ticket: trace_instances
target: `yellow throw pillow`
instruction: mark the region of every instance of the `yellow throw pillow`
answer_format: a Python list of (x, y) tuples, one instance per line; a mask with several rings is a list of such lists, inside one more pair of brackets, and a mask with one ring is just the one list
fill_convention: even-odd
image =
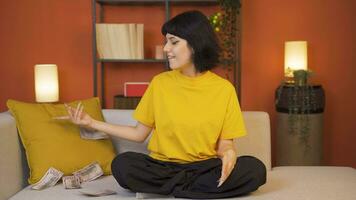
[[(78, 126), (66, 120), (56, 120), (52, 117), (68, 115), (63, 104), (36, 104), (28, 103), (12, 100), (8, 100), (7, 105), (16, 120), (21, 140), (26, 152), (27, 161), (30, 169), (30, 176), (28, 181), (31, 185), (39, 180), (51, 166), (61, 171), (66, 175), (70, 175), (73, 172), (78, 170), (95, 161), (99, 163), (106, 175), (111, 173), (111, 162), (115, 155), (115, 151), (110, 139), (98, 140), (86, 140), (81, 138)], [(84, 106), (84, 111), (97, 120), (104, 120), (101, 110), (100, 103), (98, 98), (93, 98), (80, 101)], [(76, 101), (68, 104), (74, 107), (80, 102)]]

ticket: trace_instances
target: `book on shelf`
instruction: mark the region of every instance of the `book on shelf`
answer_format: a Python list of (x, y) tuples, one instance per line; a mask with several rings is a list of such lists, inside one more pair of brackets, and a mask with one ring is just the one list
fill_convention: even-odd
[(100, 58), (105, 59), (144, 59), (144, 43), (143, 34), (144, 28), (143, 24), (117, 24), (97, 23), (96, 26), (96, 32), (97, 50)]
[(142, 24), (138, 24), (137, 27), (137, 40), (136, 38), (137, 44), (137, 59), (143, 59), (144, 57), (144, 25)]
[(127, 30), (125, 25), (120, 25), (112, 24), (108, 26), (107, 26), (109, 34), (109, 38), (113, 57), (111, 58), (116, 58), (120, 59), (121, 58), (130, 58), (130, 53), (129, 51), (131, 47), (129, 45), (129, 35), (128, 30)]
[(130, 47), (133, 47), (131, 48), (130, 49), (130, 55), (134, 58), (136, 59), (137, 57), (137, 30), (135, 24), (129, 24), (129, 35), (132, 37), (129, 37), (130, 41), (129, 42)]
[(142, 97), (148, 87), (149, 83), (150, 82), (125, 82), (124, 85), (124, 96), (127, 97)]
[(106, 28), (101, 24), (97, 24), (96, 27), (96, 34), (97, 50), (100, 58), (111, 57), (112, 57), (111, 52), (111, 46), (109, 41), (109, 37), (105, 37), (103, 36), (108, 36), (108, 33)]

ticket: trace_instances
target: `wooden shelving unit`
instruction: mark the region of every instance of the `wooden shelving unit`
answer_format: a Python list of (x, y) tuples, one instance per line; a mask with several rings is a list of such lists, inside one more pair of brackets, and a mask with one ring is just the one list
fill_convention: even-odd
[[(168, 21), (171, 17), (171, 7), (177, 5), (200, 5), (204, 6), (211, 5), (219, 5), (219, 0), (92, 0), (92, 27), (93, 33), (92, 39), (93, 67), (93, 90), (94, 96), (98, 96), (98, 76), (102, 77), (101, 78), (100, 88), (101, 94), (101, 100), (103, 108), (105, 107), (105, 89), (104, 78), (105, 64), (108, 63), (163, 63), (167, 70), (168, 61), (162, 59), (156, 60), (158, 59), (102, 59), (97, 56), (96, 31), (96, 23), (101, 23), (104, 21), (103, 16), (103, 6), (108, 5), (116, 5), (114, 6), (127, 5), (133, 6), (142, 5), (161, 5), (165, 7), (165, 20)], [(237, 76), (240, 81), (240, 69), (237, 70), (238, 74)], [(237, 59), (235, 67), (238, 66), (240, 67), (240, 64), (236, 64), (241, 60)], [(98, 64), (101, 68), (100, 73), (98, 73)], [(234, 82), (236, 74), (234, 71)], [(239, 87), (237, 90), (240, 91)], [(97, 12), (99, 13), (97, 17)], [(237, 93), (240, 94), (240, 92)]]

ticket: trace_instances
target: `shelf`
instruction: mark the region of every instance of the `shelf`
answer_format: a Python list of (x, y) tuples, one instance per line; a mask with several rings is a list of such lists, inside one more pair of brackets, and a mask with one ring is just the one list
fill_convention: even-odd
[(139, 63), (164, 63), (167, 61), (164, 59), (98, 59), (98, 62), (120, 62), (124, 63), (128, 62)]
[[(166, 2), (167, 0), (96, 0), (96, 2), (104, 5), (108, 5), (113, 4), (113, 5), (124, 4), (138, 4), (142, 5), (147, 4), (162, 4)], [(206, 5), (211, 4), (215, 4), (215, 5), (220, 1), (216, 0), (168, 0), (168, 4), (169, 3), (176, 4), (187, 4), (185, 3), (194, 4), (204, 4)]]

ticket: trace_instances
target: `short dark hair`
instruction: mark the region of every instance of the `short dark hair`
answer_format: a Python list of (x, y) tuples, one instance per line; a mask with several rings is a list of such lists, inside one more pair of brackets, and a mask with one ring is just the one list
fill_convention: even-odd
[(188, 11), (177, 15), (162, 25), (161, 32), (164, 36), (168, 33), (179, 37), (186, 40), (191, 48), (193, 49), (194, 53), (192, 58), (197, 71), (202, 72), (215, 68), (219, 61), (219, 53), (220, 49), (217, 38), (211, 25), (208, 19), (204, 14), (199, 11), (194, 10), (192, 11)]

